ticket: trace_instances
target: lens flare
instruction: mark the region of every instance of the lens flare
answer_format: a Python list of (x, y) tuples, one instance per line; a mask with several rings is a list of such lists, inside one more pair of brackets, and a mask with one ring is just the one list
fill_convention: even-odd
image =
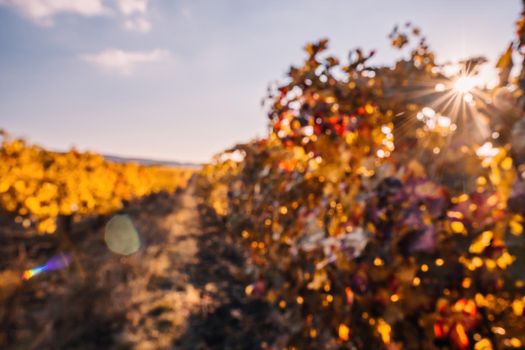
[(22, 280), (26, 281), (37, 275), (46, 271), (50, 271), (57, 270), (67, 267), (71, 262), (71, 258), (68, 254), (62, 253), (54, 257), (49, 260), (44, 264), (31, 269), (25, 270), (22, 275)]
[(106, 226), (104, 239), (108, 248), (115, 253), (123, 255), (130, 255), (138, 251), (141, 245), (139, 234), (129, 216), (125, 215), (115, 215), (107, 224)]
[(478, 79), (474, 76), (462, 75), (464, 76), (459, 76), (454, 83), (453, 88), (458, 92), (464, 94), (470, 93), (476, 86), (478, 84), (477, 80)]

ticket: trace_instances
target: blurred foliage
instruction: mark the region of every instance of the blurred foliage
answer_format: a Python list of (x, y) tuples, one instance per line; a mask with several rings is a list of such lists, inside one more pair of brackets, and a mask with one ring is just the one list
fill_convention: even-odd
[(143, 196), (162, 191), (172, 192), (181, 187), (185, 187), (192, 174), (192, 170), (155, 166), (144, 166), (133, 163), (115, 163), (107, 161), (101, 155), (89, 152), (83, 153), (73, 150), (63, 153), (48, 151), (38, 146), (29, 144), (21, 139), (12, 139), (3, 131), (3, 141), (0, 148), (0, 207), (6, 212), (11, 213), (15, 221), (27, 228), (34, 225), (39, 233), (54, 233), (57, 228), (57, 217), (72, 217), (76, 219), (91, 215), (108, 214), (121, 208), (124, 202)]
[[(232, 235), (245, 244), (249, 260), (247, 270), (255, 280), (244, 290), (249, 297), (266, 299), (279, 309), (289, 328), (273, 343), (274, 348), (299, 349), (488, 349), (523, 348), (525, 341), (523, 314), (525, 303), (525, 247), (523, 239), (523, 216), (525, 212), (525, 132), (521, 80), (511, 75), (513, 52), (521, 52), (521, 39), (511, 44), (498, 62), (499, 84), (465, 86), (478, 77), (486, 60), (478, 57), (452, 65), (439, 65), (419, 29), (410, 24), (394, 29), (389, 38), (405, 56), (390, 67), (377, 67), (370, 63), (374, 53), (353, 49), (346, 64), (327, 54), (328, 40), (306, 45), (306, 58), (301, 66), (291, 68), (284, 84), (270, 88), (268, 97), (270, 129), (268, 137), (235, 147), (220, 154), (202, 170), (197, 185), (210, 204), (225, 219)], [(523, 17), (518, 23), (518, 33), (523, 33)]]

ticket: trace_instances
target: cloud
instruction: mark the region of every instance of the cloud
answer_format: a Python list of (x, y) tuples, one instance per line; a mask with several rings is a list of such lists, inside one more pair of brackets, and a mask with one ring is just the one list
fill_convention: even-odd
[(105, 6), (102, 2), (102, 0), (0, 0), (0, 5), (11, 7), (24, 16), (39, 24), (47, 26), (52, 26), (54, 23), (54, 18), (56, 15), (69, 13), (89, 17), (106, 15), (110, 13), (110, 9)]
[(123, 24), (125, 29), (131, 31), (135, 31), (145, 33), (150, 31), (152, 27), (151, 22), (147, 18), (148, 8), (149, 4), (149, 0), (116, 0), (117, 5), (118, 9), (122, 15), (126, 17), (126, 18)]
[(151, 30), (152, 26), (151, 22), (146, 19), (142, 17), (137, 17), (139, 18), (134, 18), (125, 20), (124, 23), (124, 28), (127, 30), (131, 31), (135, 31), (145, 33), (149, 32)]
[(145, 14), (147, 12), (148, 6), (148, 0), (117, 0), (117, 5), (121, 12), (125, 15), (141, 14)]
[(73, 14), (86, 17), (103, 16), (109, 16), (122, 20), (123, 28), (127, 30), (145, 33), (152, 29), (152, 25), (148, 18), (149, 0), (114, 0), (110, 1), (106, 0), (0, 0), (0, 6), (10, 7), (27, 18), (40, 25), (47, 26), (53, 26), (55, 17), (61, 14)]
[(126, 51), (114, 48), (110, 48), (94, 54), (89, 54), (81, 55), (80, 58), (85, 61), (95, 65), (106, 70), (123, 75), (130, 75), (134, 73), (137, 66), (141, 64), (162, 62), (171, 59), (172, 57), (171, 53), (167, 50), (157, 49), (149, 51)]

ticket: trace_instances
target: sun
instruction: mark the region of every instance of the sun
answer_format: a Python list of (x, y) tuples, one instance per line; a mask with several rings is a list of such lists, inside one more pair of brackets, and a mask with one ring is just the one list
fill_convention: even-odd
[(455, 81), (453, 85), (453, 89), (457, 92), (462, 94), (466, 94), (471, 92), (477, 85), (478, 83), (477, 79), (478, 80), (476, 76), (462, 75), (461, 74)]

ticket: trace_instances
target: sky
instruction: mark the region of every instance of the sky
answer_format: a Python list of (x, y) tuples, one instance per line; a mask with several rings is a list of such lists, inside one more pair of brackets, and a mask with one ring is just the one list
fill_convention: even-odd
[(283, 80), (290, 64), (300, 64), (305, 55), (302, 49), (307, 42), (326, 37), (330, 39), (330, 52), (344, 59), (351, 48), (377, 49), (374, 63), (387, 64), (400, 57), (400, 53), (390, 48), (387, 37), (394, 25), (410, 21), (419, 26), (436, 52), (438, 61), (452, 61), (475, 55), (484, 55), (493, 61), (505, 49), (515, 32), (515, 22), (521, 10), (521, 1), (515, 0), (159, 0), (0, 0), (0, 126), (11, 134), (52, 149), (63, 150), (71, 147), (122, 156), (197, 162), (206, 162), (214, 154), (237, 143), (265, 135), (267, 126), (266, 111), (260, 104), (269, 83)]

